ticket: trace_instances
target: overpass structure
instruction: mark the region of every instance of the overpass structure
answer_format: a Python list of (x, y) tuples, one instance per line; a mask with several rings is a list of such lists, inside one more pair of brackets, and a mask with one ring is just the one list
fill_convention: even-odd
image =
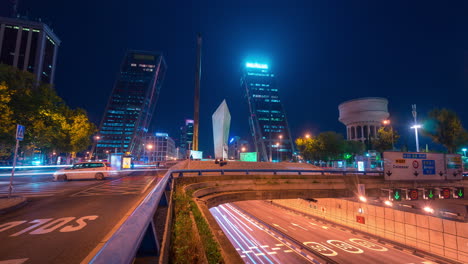
[[(102, 246), (90, 263), (130, 263), (142, 256), (152, 256), (161, 263), (169, 263), (169, 251), (173, 218), (173, 202), (172, 195), (174, 189), (183, 188), (186, 193), (190, 193), (209, 226), (211, 231), (222, 250), (222, 256), (225, 263), (242, 263), (243, 261), (210, 213), (209, 208), (222, 204), (236, 201), (253, 200), (287, 199), (300, 198), (306, 199), (327, 198), (343, 198), (356, 196), (359, 192), (358, 186), (365, 186), (366, 196), (380, 196), (385, 195), (385, 190), (396, 188), (402, 189), (417, 188), (451, 187), (455, 184), (463, 186), (463, 182), (444, 181), (434, 182), (401, 181), (395, 182), (385, 180), (382, 172), (354, 172), (299, 168), (271, 168), (271, 163), (261, 163), (268, 168), (221, 168), (213, 169), (211, 162), (206, 164), (208, 169), (190, 167), (189, 161), (184, 161), (172, 167), (163, 178), (133, 212), (123, 219), (122, 224), (107, 240), (102, 242)], [(157, 232), (155, 228), (155, 217), (158, 207), (168, 206), (168, 213), (165, 219), (164, 232)]]

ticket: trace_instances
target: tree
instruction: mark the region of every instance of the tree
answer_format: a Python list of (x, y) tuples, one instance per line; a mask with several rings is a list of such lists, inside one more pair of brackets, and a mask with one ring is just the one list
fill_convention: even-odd
[(446, 148), (449, 153), (454, 153), (457, 149), (459, 147), (467, 143), (468, 143), (468, 133), (463, 127), (461, 121), (456, 113), (450, 110), (444, 108), (442, 109), (435, 109), (431, 110), (428, 114), (428, 119), (424, 123), (422, 133), (430, 137), (434, 142), (442, 145)]
[(400, 136), (396, 131), (391, 128), (387, 126), (383, 126), (385, 127), (380, 127), (375, 138), (373, 138), (371, 142), (374, 149), (381, 153), (385, 152), (384, 151), (393, 149), (394, 144), (399, 140)]
[(363, 155), (366, 149), (366, 148), (365, 144), (359, 141), (350, 140), (346, 140), (345, 142), (344, 140), (343, 157), (344, 159), (348, 160), (352, 158), (357, 155)]
[(345, 141), (342, 135), (335, 132), (330, 131), (321, 133), (316, 137), (304, 138), (300, 138), (296, 139), (296, 144), (301, 155), (307, 160), (321, 160), (325, 161), (336, 160), (340, 160), (344, 158), (343, 155), (346, 151), (352, 151), (353, 153), (360, 154), (364, 149), (363, 143), (349, 143)]
[(60, 152), (74, 153), (83, 150), (91, 144), (90, 138), (97, 128), (89, 121), (85, 111), (81, 109), (72, 110), (66, 104), (56, 93), (54, 89), (48, 84), (42, 84), (38, 87), (34, 85), (34, 78), (31, 73), (18, 70), (12, 67), (0, 64), (0, 120), (1, 124), (0, 131), (0, 158), (7, 159), (11, 156), (11, 151), (15, 143), (14, 139), (16, 124), (24, 125), (26, 129), (24, 140), (22, 141), (21, 148), (27, 153), (39, 149), (46, 152), (53, 150)]

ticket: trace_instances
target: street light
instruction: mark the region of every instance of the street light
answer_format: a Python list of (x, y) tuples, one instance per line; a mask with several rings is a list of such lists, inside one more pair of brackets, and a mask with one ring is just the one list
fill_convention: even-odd
[[(149, 152), (148, 156), (151, 156), (152, 157), (153, 156), (151, 152), (152, 148), (153, 150), (153, 145), (152, 144), (148, 144), (146, 147), (146, 148)], [(151, 162), (150, 158), (148, 157), (148, 162)]]
[(465, 158), (466, 156), (467, 148), (463, 148), (461, 150), (463, 151)]
[(416, 152), (419, 152), (419, 148), (418, 133), (418, 129), (421, 128), (421, 125), (418, 125), (417, 121), (417, 117), (416, 104), (413, 104), (412, 107), (412, 114), (414, 118), (414, 124), (411, 128), (415, 129), (416, 148)]
[(96, 141), (95, 156), (95, 160), (97, 160), (97, 148), (98, 142), (100, 138), (99, 134), (98, 136), (97, 134), (94, 138)]
[(390, 125), (391, 133), (392, 146), (392, 150), (394, 150), (394, 140), (393, 127), (391, 125), (391, 121), (387, 119), (385, 120), (382, 121), (382, 122), (384, 126)]
[(245, 146), (244, 148), (243, 146), (241, 149), (242, 152), (245, 152), (246, 150)]
[(279, 147), (280, 143), (278, 142), (276, 143), (277, 151), (277, 157), (279, 163)]
[(305, 137), (305, 138), (309, 139), (310, 138), (310, 134), (306, 134)]

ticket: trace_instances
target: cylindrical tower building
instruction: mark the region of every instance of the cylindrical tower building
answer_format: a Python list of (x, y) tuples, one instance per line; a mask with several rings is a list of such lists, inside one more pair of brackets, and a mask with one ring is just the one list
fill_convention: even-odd
[(368, 97), (364, 98), (360, 98), (347, 101), (342, 103), (338, 106), (339, 110), (339, 121), (347, 127), (347, 139), (364, 142), (367, 140), (376, 136), (378, 130), (382, 125), (382, 121), (389, 117), (388, 108), (388, 100), (384, 98), (372, 97)]

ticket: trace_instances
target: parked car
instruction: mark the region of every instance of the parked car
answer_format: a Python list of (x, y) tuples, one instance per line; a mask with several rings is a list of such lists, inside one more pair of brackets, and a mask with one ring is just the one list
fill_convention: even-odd
[(55, 172), (53, 176), (55, 181), (61, 180), (65, 181), (75, 179), (91, 179), (102, 180), (107, 177), (112, 176), (113, 172), (110, 163), (104, 162), (83, 162), (74, 164), (72, 167), (62, 169)]

